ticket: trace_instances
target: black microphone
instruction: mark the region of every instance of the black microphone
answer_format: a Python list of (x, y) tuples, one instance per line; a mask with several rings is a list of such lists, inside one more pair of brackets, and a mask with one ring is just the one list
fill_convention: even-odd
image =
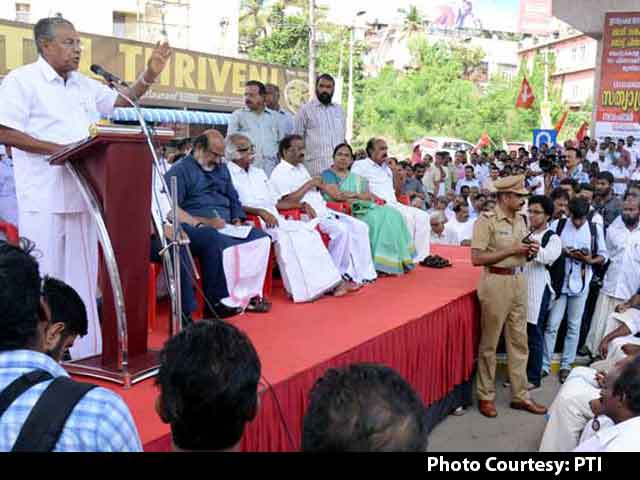
[(96, 64), (92, 64), (90, 69), (93, 73), (103, 78), (107, 83), (120, 85), (128, 88), (130, 86), (122, 80), (117, 76), (107, 71), (103, 68)]

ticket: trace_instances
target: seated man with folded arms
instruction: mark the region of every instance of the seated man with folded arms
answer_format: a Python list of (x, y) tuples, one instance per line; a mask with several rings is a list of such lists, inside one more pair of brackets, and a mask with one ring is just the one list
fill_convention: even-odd
[(279, 154), (281, 160), (272, 173), (270, 181), (278, 201), (300, 208), (311, 220), (310, 227), (319, 226), (320, 230), (330, 237), (328, 249), (341, 275), (352, 282), (349, 288), (356, 288), (377, 278), (372, 256), (369, 238), (369, 229), (366, 223), (350, 216), (329, 209), (321, 193), (325, 186), (321, 177), (311, 177), (304, 165), (305, 146), (302, 137), (295, 135), (285, 137), (280, 143)]
[(352, 167), (351, 172), (368, 180), (370, 192), (382, 199), (389, 205), (401, 213), (409, 230), (412, 234), (413, 240), (417, 253), (415, 263), (421, 263), (430, 253), (430, 214), (420, 209), (403, 205), (397, 199), (395, 185), (399, 180), (389, 166), (388, 147), (386, 142), (379, 138), (372, 138), (367, 145), (367, 153), (369, 158), (355, 162)]
[(262, 297), (262, 289), (267, 269), (271, 242), (267, 234), (261, 230), (250, 229), (248, 235), (236, 228), (243, 225), (246, 218), (226, 165), (222, 161), (224, 153), (224, 139), (218, 131), (210, 130), (195, 139), (192, 152), (165, 174), (166, 183), (170, 187), (172, 178), (177, 178), (179, 215), (185, 233), (189, 240), (192, 254), (199, 260), (205, 294), (211, 308), (220, 319), (240, 314), (246, 307), (246, 311), (264, 313), (271, 307)]
[(420, 397), (406, 380), (389, 367), (371, 364), (354, 364), (346, 367), (328, 370), (315, 384), (309, 395), (309, 405), (303, 420), (302, 447), (303, 452), (426, 452), (428, 437), (426, 408)]
[(170, 425), (173, 451), (239, 452), (246, 425), (256, 417), (259, 407), (258, 388), (261, 376), (261, 362), (251, 340), (233, 325), (219, 320), (206, 320), (190, 326), (168, 341), (160, 354), (160, 367), (157, 379), (160, 394), (156, 402), (156, 410), (162, 421)]
[(275, 243), (277, 260), (286, 290), (290, 293), (295, 303), (312, 301), (327, 292), (333, 291), (335, 296), (341, 296), (349, 292), (348, 282), (343, 282), (340, 273), (334, 263), (317, 230), (307, 223), (284, 219), (278, 212), (278, 207), (284, 210), (294, 208), (297, 204), (284, 200), (277, 202), (273, 187), (263, 170), (253, 165), (254, 156), (252, 141), (244, 134), (232, 134), (225, 140), (225, 156), (234, 186), (238, 193), (241, 205), (247, 214), (258, 216), (262, 224)]

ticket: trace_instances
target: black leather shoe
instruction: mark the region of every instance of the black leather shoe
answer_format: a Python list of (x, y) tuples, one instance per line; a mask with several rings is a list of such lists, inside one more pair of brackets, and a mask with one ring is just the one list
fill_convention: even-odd
[(219, 302), (212, 306), (218, 318), (223, 319), (229, 318), (240, 314), (243, 310), (239, 307), (233, 308), (235, 307), (229, 307)]

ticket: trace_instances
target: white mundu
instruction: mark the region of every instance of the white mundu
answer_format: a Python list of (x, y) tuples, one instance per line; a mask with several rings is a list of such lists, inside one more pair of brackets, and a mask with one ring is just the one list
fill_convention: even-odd
[(590, 406), (591, 401), (600, 398), (600, 389), (596, 380), (597, 369), (583, 367), (577, 367), (572, 370), (561, 388), (549, 409), (547, 416), (548, 420), (539, 448), (539, 452), (570, 452), (578, 445), (581, 435), (587, 424), (594, 416)]
[(228, 166), (234, 186), (238, 193), (241, 204), (246, 207), (266, 210), (278, 219), (278, 227), (265, 229), (275, 243), (277, 259), (286, 289), (296, 303), (312, 301), (341, 283), (341, 276), (315, 227), (314, 221), (308, 223), (287, 220), (280, 216), (276, 207), (276, 195), (264, 171), (256, 167), (250, 166), (248, 172), (233, 162), (228, 162)]
[[(72, 358), (77, 359), (100, 354), (102, 349), (101, 333), (98, 319), (96, 301), (98, 256), (96, 226), (78, 187), (65, 167), (50, 166), (45, 155), (28, 153), (13, 148), (15, 180), (19, 209), (19, 225), (20, 235), (34, 241), (40, 254), (38, 258), (41, 274), (53, 276), (66, 282), (76, 290), (85, 303), (88, 319), (88, 334), (76, 341), (71, 351)], [(89, 127), (103, 115), (107, 115), (113, 110), (117, 94), (104, 85), (77, 72), (70, 72), (66, 82), (41, 56), (36, 62), (11, 71), (4, 80), (0, 89), (0, 125), (22, 132), (39, 140), (63, 144), (79, 141), (89, 136)]]
[(372, 160), (368, 158), (354, 162), (351, 170), (351, 172), (364, 178), (368, 181), (370, 192), (382, 199), (390, 206), (399, 211), (403, 217), (412, 236), (417, 252), (415, 263), (419, 263), (430, 255), (430, 242), (431, 234), (430, 215), (426, 212), (417, 208), (406, 206), (397, 201), (396, 195), (393, 185), (393, 174), (390, 168), (386, 163), (379, 165)]
[[(373, 262), (369, 238), (369, 230), (367, 224), (350, 216), (329, 210), (323, 197), (318, 191), (308, 191), (301, 201), (310, 205), (315, 211), (319, 220), (320, 229), (330, 237), (329, 251), (333, 260), (341, 275), (346, 275), (357, 283), (376, 280), (377, 276)], [(295, 166), (283, 160), (276, 167), (271, 175), (270, 182), (278, 200), (298, 190), (306, 184), (311, 178), (303, 164)]]

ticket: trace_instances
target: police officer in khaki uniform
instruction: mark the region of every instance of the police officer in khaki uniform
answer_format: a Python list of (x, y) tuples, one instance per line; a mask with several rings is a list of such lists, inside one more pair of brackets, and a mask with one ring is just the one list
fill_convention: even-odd
[(477, 293), (481, 304), (481, 337), (479, 349), (479, 362), (477, 376), (477, 388), (480, 412), (487, 417), (496, 417), (495, 396), (496, 350), (503, 328), (507, 347), (509, 376), (512, 388), (511, 408), (527, 411), (536, 414), (545, 414), (547, 409), (529, 399), (526, 369), (528, 357), (527, 328), (527, 285), (522, 269), (528, 258), (535, 257), (540, 246), (537, 242), (522, 243), (529, 234), (525, 218), (520, 211), (529, 192), (524, 188), (524, 175), (501, 178), (493, 183), (498, 197), (495, 212), (483, 213), (475, 223), (472, 244), (472, 261), (474, 265), (484, 267)]

